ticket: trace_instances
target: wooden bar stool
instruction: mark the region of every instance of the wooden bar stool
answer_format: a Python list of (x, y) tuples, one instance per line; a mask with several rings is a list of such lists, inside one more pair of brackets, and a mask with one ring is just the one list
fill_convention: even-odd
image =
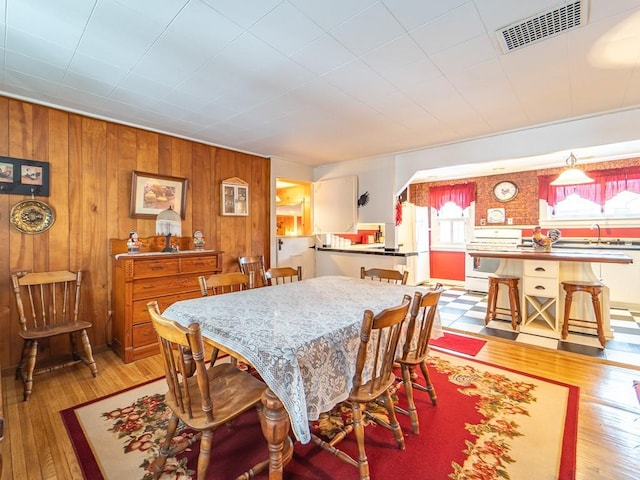
[[(495, 320), (497, 313), (510, 314), (511, 318), (512, 327), (515, 331), (521, 322), (521, 314), (519, 290), (518, 285), (519, 281), (519, 277), (503, 275), (494, 275), (489, 278), (489, 287), (487, 311), (484, 324), (488, 324), (491, 320)], [(497, 305), (499, 286), (502, 284), (508, 286), (509, 308), (499, 307)]]
[[(561, 284), (566, 293), (562, 334), (563, 339), (567, 339), (570, 322), (582, 328), (593, 329), (597, 331), (598, 338), (603, 348), (607, 342), (604, 334), (602, 316), (602, 308), (599, 296), (603, 290), (604, 286), (601, 282), (574, 281), (564, 281)], [(595, 315), (595, 326), (592, 326), (594, 322), (589, 320), (575, 319), (570, 318), (573, 294), (577, 292), (584, 292), (590, 294)]]

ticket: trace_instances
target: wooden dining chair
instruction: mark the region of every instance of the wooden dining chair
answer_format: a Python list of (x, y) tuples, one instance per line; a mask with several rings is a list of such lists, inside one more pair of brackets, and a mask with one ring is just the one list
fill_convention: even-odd
[[(437, 396), (430, 379), (426, 359), (429, 352), (429, 343), (440, 297), (444, 289), (441, 287), (424, 293), (416, 292), (412, 303), (410, 317), (402, 350), (402, 354), (395, 361), (400, 364), (403, 384), (407, 398), (408, 411), (396, 406), (396, 410), (409, 415), (412, 426), (413, 433), (419, 434), (419, 422), (413, 392), (414, 388), (427, 392), (433, 405), (437, 405)], [(425, 381), (424, 386), (417, 382), (415, 371), (416, 366), (419, 366)]]
[[(256, 407), (261, 411), (261, 396), (266, 387), (264, 383), (253, 376), (228, 363), (223, 363), (207, 368), (204, 358), (204, 343), (199, 323), (192, 323), (187, 329), (176, 322), (161, 316), (157, 301), (147, 303), (147, 308), (158, 337), (168, 390), (165, 396), (165, 403), (171, 410), (171, 416), (166, 424), (167, 431), (155, 463), (154, 478), (158, 478), (162, 475), (167, 458), (175, 456), (190, 446), (192, 442), (175, 442), (174, 439), (179, 422), (198, 432), (200, 440), (200, 449), (197, 466), (197, 479), (205, 480), (212, 452), (214, 431), (221, 426), (227, 424), (245, 412)], [(190, 374), (190, 366), (181, 352), (186, 349), (192, 353), (192, 360), (195, 365), (195, 375)], [(250, 478), (268, 466), (268, 459), (252, 467)]]
[(246, 275), (240, 272), (229, 272), (227, 273), (214, 274), (207, 277), (203, 276), (199, 276), (198, 279), (202, 296), (215, 295), (248, 289), (250, 280), (248, 275)]
[(242, 273), (250, 277), (250, 288), (268, 286), (264, 262), (264, 258), (261, 254), (257, 256), (242, 256), (238, 258), (239, 268)]
[(388, 269), (374, 268), (365, 270), (365, 267), (361, 267), (361, 279), (369, 279), (383, 282), (400, 284), (402, 285), (406, 285), (408, 277), (408, 271), (400, 272), (393, 269)]
[[(58, 271), (27, 273), (21, 276), (15, 274), (11, 275), (13, 290), (15, 296), (20, 326), (18, 333), (23, 340), (22, 354), (16, 370), (16, 378), (22, 378), (24, 385), (24, 401), (28, 399), (32, 392), (34, 376), (43, 373), (82, 362), (88, 366), (93, 377), (97, 376), (97, 366), (92, 354), (92, 349), (87, 330), (93, 326), (91, 322), (80, 319), (80, 307), (82, 272)], [(68, 336), (70, 354), (59, 358), (54, 356), (47, 359), (47, 363), (37, 367), (36, 362), (37, 356), (48, 349), (53, 337)], [(84, 355), (78, 350), (77, 337), (79, 337)]]
[[(390, 389), (394, 386), (395, 378), (393, 367), (395, 353), (401, 333), (403, 323), (409, 311), (411, 300), (410, 295), (404, 295), (402, 304), (385, 309), (375, 315), (371, 310), (365, 310), (360, 333), (360, 342), (356, 359), (356, 368), (348, 400), (351, 404), (353, 412), (353, 423), (348, 425), (328, 442), (312, 433), (312, 442), (346, 462), (358, 468), (361, 480), (369, 480), (369, 463), (366, 455), (363, 414), (378, 424), (392, 431), (399, 449), (405, 449), (403, 433), (395, 415), (393, 398)], [(358, 453), (357, 460), (344, 451), (335, 446), (353, 431), (355, 434)], [(388, 411), (389, 423), (378, 416), (370, 415), (367, 409), (368, 402), (378, 402)], [(372, 369), (369, 375), (364, 374), (370, 368)]]
[[(207, 277), (199, 275), (198, 279), (202, 296), (216, 295), (245, 290), (249, 288), (250, 280), (248, 276), (240, 272), (230, 272), (226, 273), (214, 274)], [(236, 353), (217, 347), (213, 349), (211, 357), (211, 364), (215, 363), (221, 351), (230, 356), (232, 360), (231, 364), (235, 364), (239, 361), (246, 363), (244, 359), (240, 358)]]
[(302, 280), (302, 267), (297, 265), (297, 268), (289, 267), (284, 267), (270, 268), (266, 273), (266, 277), (267, 281), (270, 286), (293, 282)]

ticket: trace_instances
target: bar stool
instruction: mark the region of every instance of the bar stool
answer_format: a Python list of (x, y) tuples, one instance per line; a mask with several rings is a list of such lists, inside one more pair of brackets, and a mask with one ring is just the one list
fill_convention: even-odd
[[(518, 285), (519, 281), (519, 277), (503, 275), (494, 275), (489, 277), (489, 286), (487, 312), (485, 319), (485, 325), (496, 318), (497, 313), (510, 314), (511, 318), (512, 327), (515, 331), (521, 322), (521, 314), (519, 290)], [(509, 308), (499, 307), (497, 305), (499, 286), (502, 284), (508, 286)]]
[[(575, 281), (563, 281), (561, 284), (566, 293), (562, 334), (562, 339), (567, 339), (570, 322), (574, 322), (574, 325), (584, 328), (593, 329), (597, 331), (598, 338), (603, 348), (607, 342), (604, 334), (602, 318), (602, 309), (599, 295), (603, 292), (604, 285), (599, 282)], [(570, 318), (570, 314), (573, 294), (577, 292), (584, 292), (590, 294), (595, 315), (595, 322), (595, 326), (589, 324), (594, 324), (591, 320), (574, 319)]]

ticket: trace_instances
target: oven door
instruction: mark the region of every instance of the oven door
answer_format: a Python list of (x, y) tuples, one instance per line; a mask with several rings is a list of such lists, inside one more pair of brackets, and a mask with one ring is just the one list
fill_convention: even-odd
[(500, 264), (500, 259), (495, 258), (477, 257), (471, 257), (467, 252), (466, 256), (465, 271), (465, 289), (475, 291), (486, 293), (488, 292), (488, 279), (491, 274), (495, 274)]

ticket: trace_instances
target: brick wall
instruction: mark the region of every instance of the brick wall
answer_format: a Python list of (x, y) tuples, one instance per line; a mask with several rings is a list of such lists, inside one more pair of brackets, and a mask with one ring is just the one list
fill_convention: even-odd
[[(560, 168), (554, 168), (487, 176), (453, 180), (446, 180), (435, 182), (411, 184), (409, 188), (409, 201), (420, 206), (429, 206), (428, 199), (428, 193), (431, 186), (451, 185), (472, 182), (476, 182), (476, 212), (475, 225), (481, 225), (481, 219), (486, 219), (488, 208), (505, 208), (506, 218), (513, 218), (513, 225), (534, 225), (538, 223), (538, 175), (558, 174), (564, 169)], [(518, 195), (512, 200), (508, 202), (499, 202), (493, 196), (492, 191), (495, 184), (505, 180), (512, 181), (518, 186)], [(636, 166), (640, 166), (640, 157), (621, 160), (611, 161), (582, 165), (585, 171)], [(498, 226), (502, 226), (506, 224), (494, 224)]]

